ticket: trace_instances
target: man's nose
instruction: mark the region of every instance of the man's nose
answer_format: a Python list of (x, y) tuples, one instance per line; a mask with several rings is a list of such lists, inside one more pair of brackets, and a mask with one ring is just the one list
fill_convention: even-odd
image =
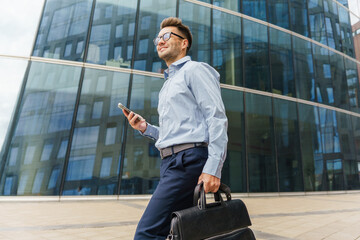
[(161, 39), (160, 37), (159, 43), (158, 41), (158, 45), (163, 45), (165, 42), (162, 37)]

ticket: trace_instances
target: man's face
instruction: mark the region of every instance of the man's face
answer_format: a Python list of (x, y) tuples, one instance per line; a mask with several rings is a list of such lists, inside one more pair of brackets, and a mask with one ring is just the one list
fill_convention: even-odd
[[(157, 48), (158, 56), (162, 59), (166, 61), (173, 60), (171, 59), (176, 59), (183, 50), (184, 47), (182, 47), (184, 39), (182, 39), (179, 37), (175, 35), (171, 34), (170, 39), (169, 39), (165, 42), (162, 37), (158, 43)], [(172, 32), (179, 35), (184, 37), (182, 33), (180, 33), (176, 27), (165, 27), (159, 32), (158, 36), (162, 36), (166, 33), (168, 32)], [(185, 49), (186, 51), (186, 47), (185, 45)]]

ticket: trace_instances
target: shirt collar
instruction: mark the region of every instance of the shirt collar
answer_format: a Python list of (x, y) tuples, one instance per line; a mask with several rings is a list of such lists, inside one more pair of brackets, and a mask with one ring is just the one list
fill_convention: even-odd
[(164, 71), (164, 76), (166, 80), (168, 77), (172, 77), (178, 70), (180, 70), (183, 65), (187, 62), (191, 60), (191, 58), (190, 56), (186, 56), (182, 58), (173, 63), (169, 66), (169, 68)]

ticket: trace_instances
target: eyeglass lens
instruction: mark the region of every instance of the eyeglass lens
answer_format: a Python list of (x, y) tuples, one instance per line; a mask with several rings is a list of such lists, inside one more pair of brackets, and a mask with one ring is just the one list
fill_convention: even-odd
[(172, 32), (168, 32), (164, 33), (162, 36), (158, 36), (158, 37), (154, 39), (154, 45), (157, 46), (161, 38), (165, 41), (168, 41), (170, 39), (171, 33)]

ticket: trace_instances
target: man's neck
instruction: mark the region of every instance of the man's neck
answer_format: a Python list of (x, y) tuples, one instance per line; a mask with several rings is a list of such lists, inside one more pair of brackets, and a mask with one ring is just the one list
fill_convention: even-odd
[(175, 58), (167, 60), (164, 60), (168, 68), (172, 63), (173, 63), (181, 59), (186, 56), (186, 52), (185, 54), (181, 54), (179, 55)]

